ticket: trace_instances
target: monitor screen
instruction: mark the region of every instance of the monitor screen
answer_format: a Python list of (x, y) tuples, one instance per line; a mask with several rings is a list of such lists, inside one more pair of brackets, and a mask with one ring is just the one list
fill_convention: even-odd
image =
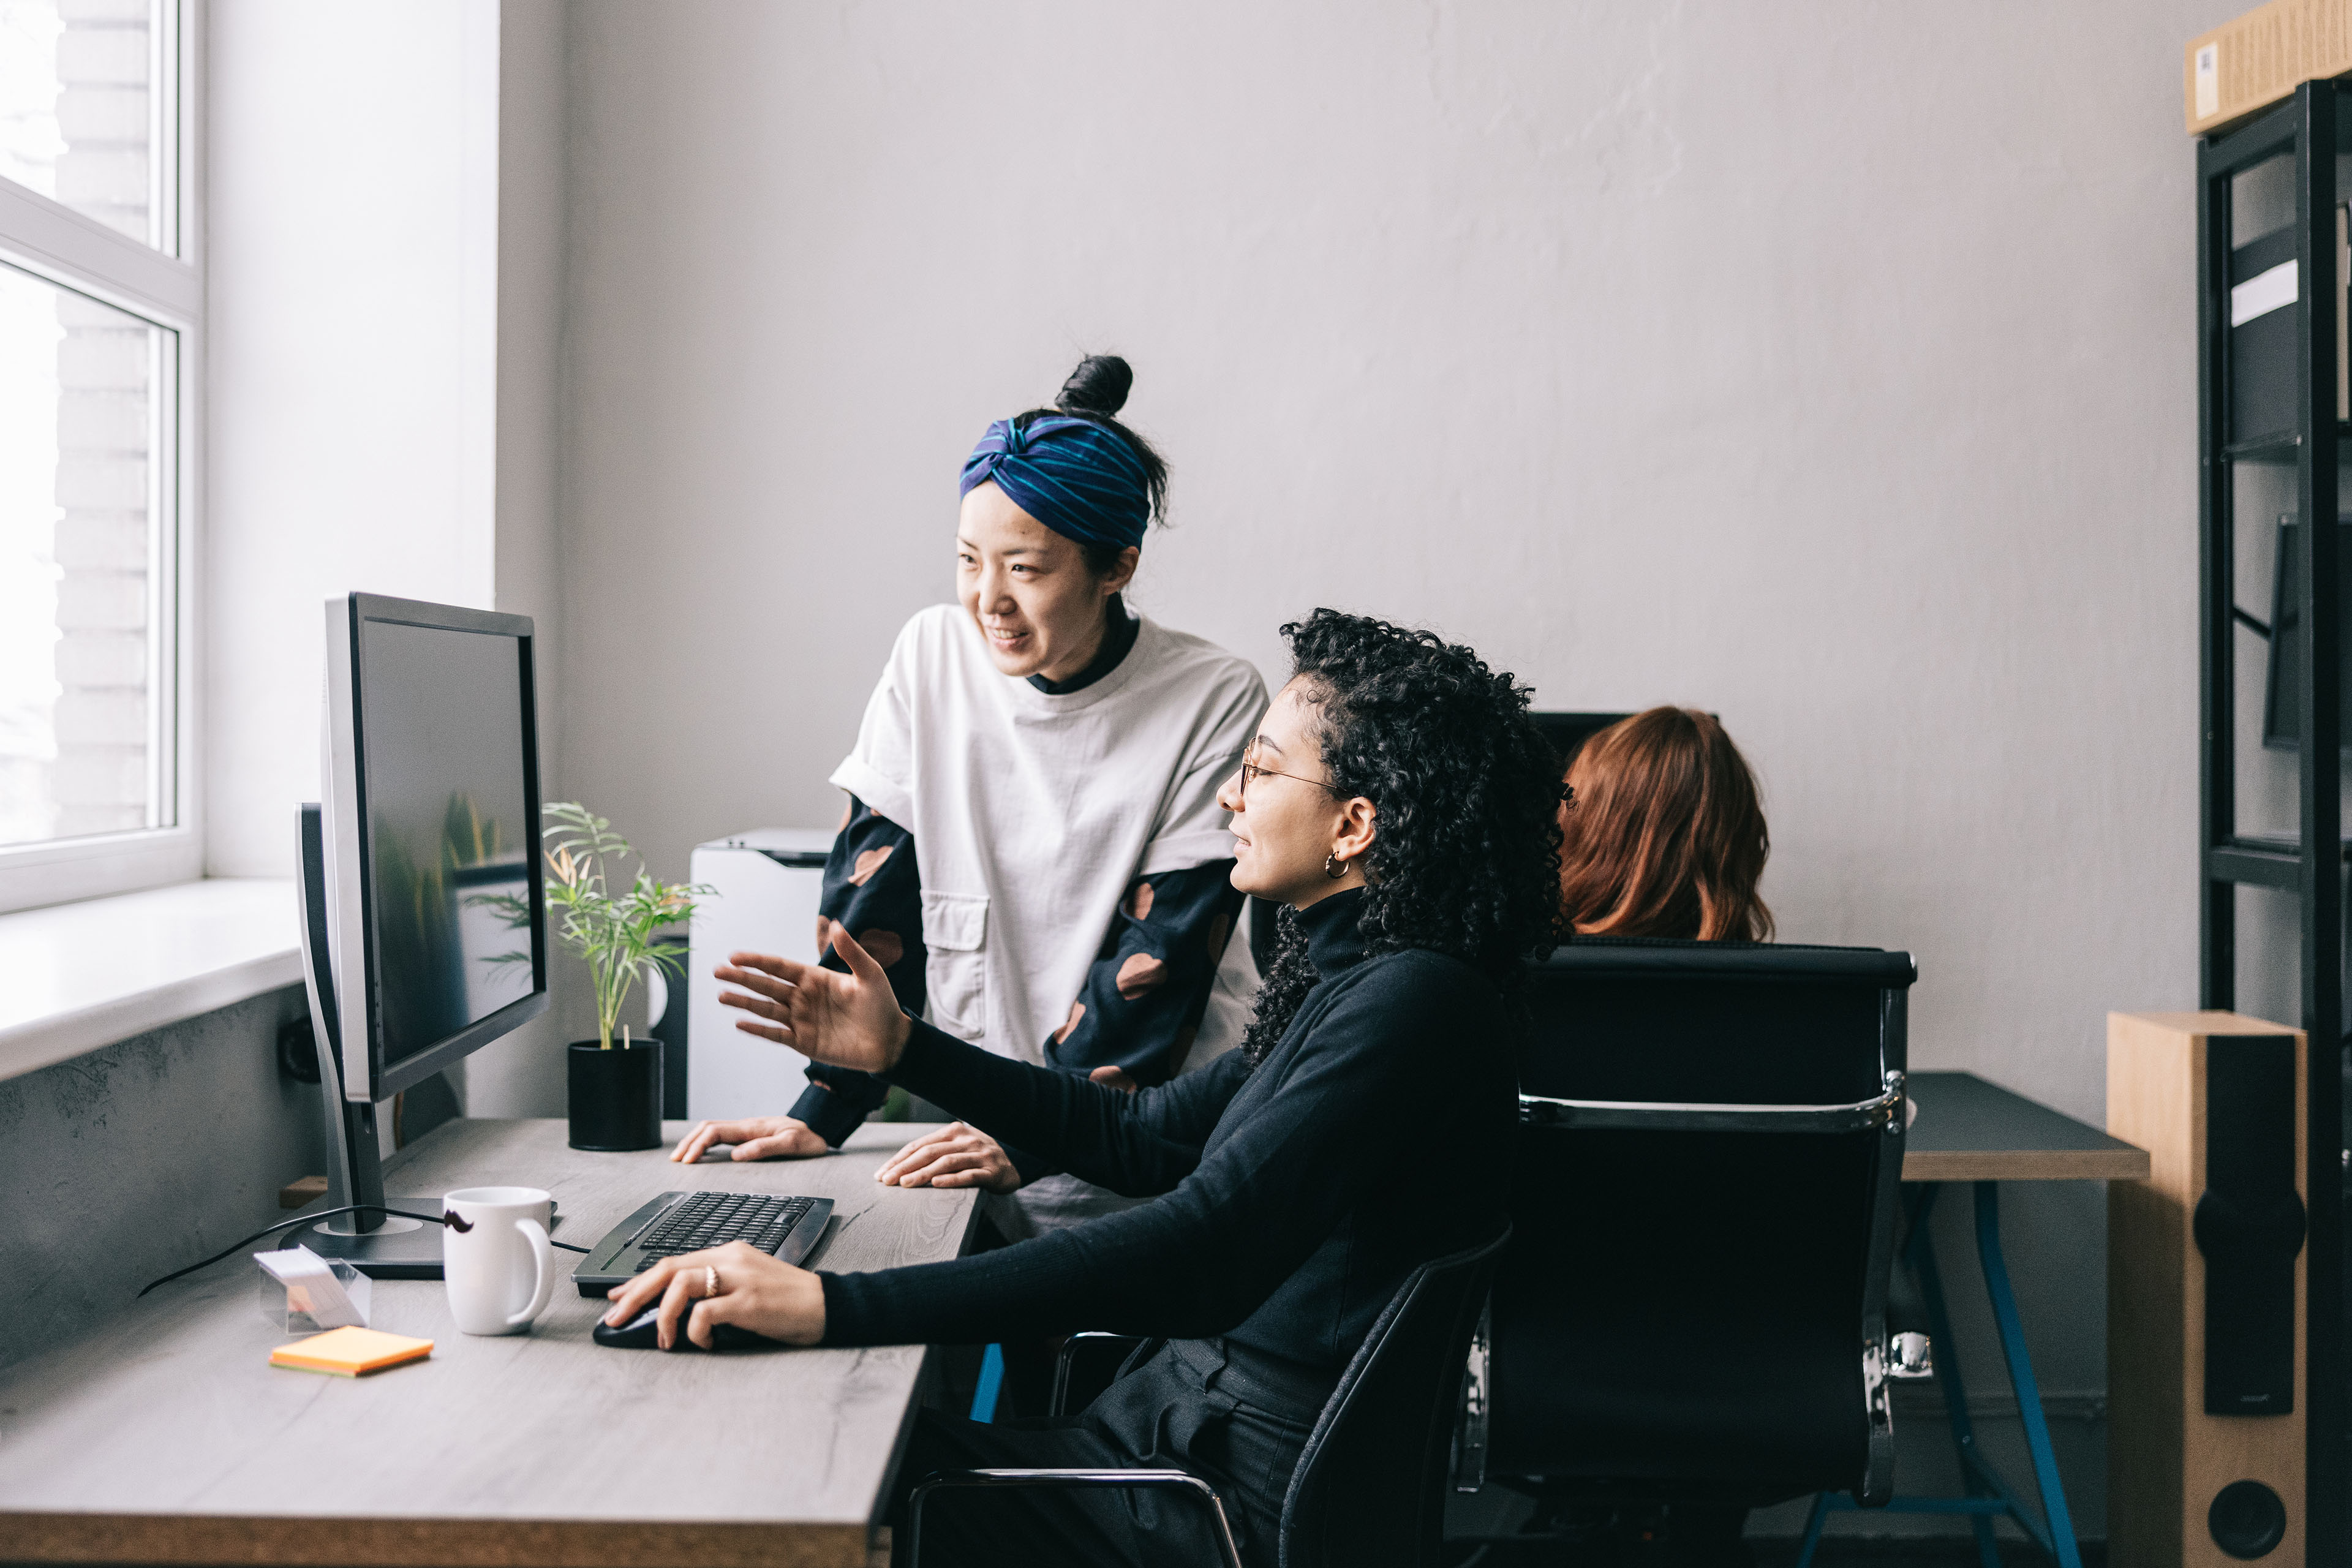
[(385, 1069), (457, 1034), (540, 988), (530, 910), (537, 831), (529, 758), (526, 650), (521, 637), (368, 618), (360, 626), (357, 686), (365, 863), (373, 951), (373, 1023)]

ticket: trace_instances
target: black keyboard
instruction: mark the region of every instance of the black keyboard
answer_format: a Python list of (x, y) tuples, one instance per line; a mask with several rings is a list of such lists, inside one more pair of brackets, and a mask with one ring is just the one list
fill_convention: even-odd
[(657, 1258), (715, 1247), (740, 1240), (773, 1254), (796, 1224), (811, 1211), (816, 1200), (806, 1197), (777, 1197), (765, 1194), (707, 1192), (687, 1194), (663, 1213), (636, 1242), (640, 1271)]
[(835, 1206), (832, 1199), (706, 1191), (661, 1194), (612, 1229), (592, 1249), (572, 1276), (582, 1296), (600, 1296), (665, 1258), (742, 1241), (795, 1265), (803, 1261), (823, 1236)]

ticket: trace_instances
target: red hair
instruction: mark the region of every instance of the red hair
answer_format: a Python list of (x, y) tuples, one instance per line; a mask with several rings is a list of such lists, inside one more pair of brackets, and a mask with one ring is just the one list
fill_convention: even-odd
[(1713, 716), (1692, 710), (1661, 706), (1633, 716), (1589, 738), (1566, 773), (1574, 802), (1561, 810), (1563, 915), (1579, 934), (1769, 941), (1774, 921), (1756, 889), (1769, 854), (1769, 837), (1753, 772)]

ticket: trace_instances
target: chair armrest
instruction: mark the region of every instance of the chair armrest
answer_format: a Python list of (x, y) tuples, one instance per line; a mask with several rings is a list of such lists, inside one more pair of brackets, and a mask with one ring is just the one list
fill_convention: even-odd
[(1058, 1354), (1047, 1414), (1055, 1418), (1068, 1415), (1073, 1405), (1083, 1408), (1115, 1381), (1118, 1367), (1145, 1341), (1140, 1337), (1100, 1331), (1081, 1331), (1065, 1341)]
[(1148, 1487), (1188, 1490), (1200, 1497), (1210, 1510), (1223, 1568), (1244, 1568), (1221, 1497), (1206, 1481), (1185, 1471), (1161, 1468), (982, 1468), (939, 1471), (926, 1477), (910, 1493), (908, 1520), (910, 1568), (920, 1568), (922, 1511), (932, 1491), (953, 1488), (1027, 1488), (1070, 1489)]

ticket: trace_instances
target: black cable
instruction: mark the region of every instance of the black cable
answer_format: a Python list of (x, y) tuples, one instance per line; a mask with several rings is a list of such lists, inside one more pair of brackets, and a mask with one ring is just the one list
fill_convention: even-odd
[(199, 1270), (225, 1258), (252, 1242), (283, 1229), (289, 1237), (303, 1226), (316, 1220), (364, 1209), (434, 1224), (443, 1223), (440, 1217), (392, 1210), (379, 1205), (354, 1205), (303, 1215), (292, 1221), (272, 1226), (254, 1233), (209, 1258), (152, 1281), (137, 1293), (140, 1298), (159, 1286)]
[[(424, 1215), (372, 1205), (354, 1205), (304, 1214), (289, 1222), (259, 1230), (205, 1259), (151, 1281), (136, 1294), (141, 1298), (159, 1286), (200, 1270), (225, 1258), (251, 1243), (283, 1229), (286, 1234), (281, 1242), (306, 1225), (338, 1215), (365, 1210), (436, 1225), (447, 1223), (443, 1216)], [(552, 1247), (584, 1254), (592, 1248), (550, 1239)]]

